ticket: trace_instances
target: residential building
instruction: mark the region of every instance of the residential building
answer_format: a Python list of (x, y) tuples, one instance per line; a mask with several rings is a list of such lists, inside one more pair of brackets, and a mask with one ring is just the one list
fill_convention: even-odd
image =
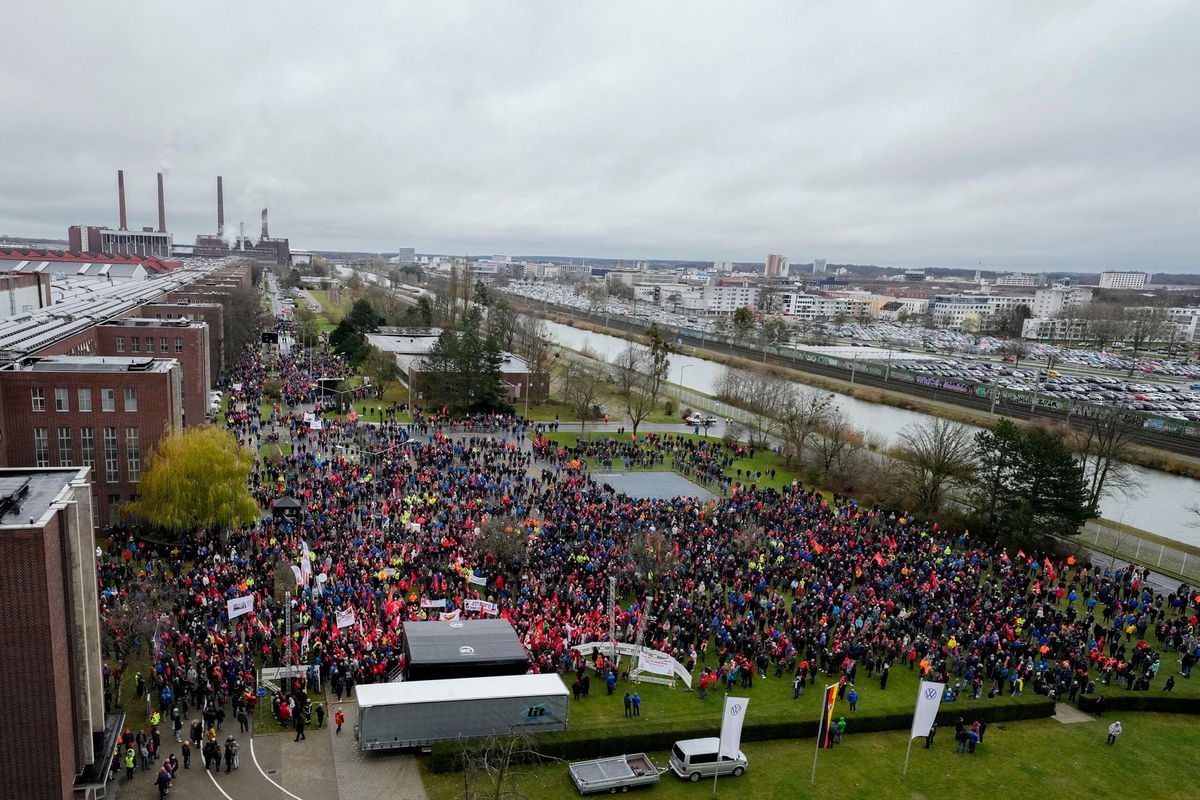
[(24, 800), (94, 800), (105, 795), (111, 757), (124, 724), (124, 712), (105, 714), (96, 577), (95, 541), (89, 468), (80, 466), (53, 468), (0, 469), (0, 586), (4, 586), (4, 613), (0, 615), (0, 671), (12, 685), (5, 704), (10, 723), (0, 727), (0, 771), (3, 775), (4, 796)]
[(1087, 287), (1067, 286), (1056, 286), (1048, 288), (1040, 288), (1035, 293), (1031, 307), (1033, 318), (1047, 318), (1061, 314), (1065, 309), (1088, 304), (1092, 301), (1093, 290)]
[(995, 279), (994, 285), (998, 287), (1037, 287), (1043, 284), (1042, 276), (1030, 273), (1021, 273), (1019, 272), (1002, 275)]
[(787, 260), (783, 255), (777, 254), (768, 254), (766, 260), (763, 274), (769, 277), (787, 275)]
[(739, 307), (750, 307), (757, 304), (759, 296), (759, 288), (755, 285), (745, 282), (719, 282), (704, 287), (703, 294), (704, 310), (706, 314), (723, 315), (730, 315)]
[(813, 263), (812, 274), (824, 274), (826, 271), (826, 259), (815, 259)]
[(1099, 288), (1105, 289), (1128, 290), (1143, 289), (1149, 281), (1149, 275), (1144, 272), (1104, 271), (1100, 273)]
[(988, 298), (984, 296), (950, 295), (938, 295), (933, 298), (928, 307), (936, 326), (962, 330), (964, 326), (971, 327), (972, 323), (978, 324), (991, 313)]

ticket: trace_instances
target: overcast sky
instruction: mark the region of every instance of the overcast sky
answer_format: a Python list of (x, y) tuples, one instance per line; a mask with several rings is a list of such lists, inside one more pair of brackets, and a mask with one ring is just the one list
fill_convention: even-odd
[(1200, 272), (1200, 3), (1179, 1), (895, 2), (498, 2), (455, 0), (404, 2), (105, 3), (61, 1), (7, 7), (6, 44), (0, 51), (0, 233), (63, 237), (69, 223), (116, 225), (115, 170), (125, 169), (131, 227), (156, 224), (154, 172), (166, 170), (168, 227), (180, 242), (215, 229), (215, 175), (224, 175), (227, 222), (257, 232), (259, 208), (270, 205), (273, 231), (303, 248), (385, 251), (411, 245), (421, 252), (762, 261), (768, 251), (783, 253), (793, 261), (1062, 269), (1130, 268)]

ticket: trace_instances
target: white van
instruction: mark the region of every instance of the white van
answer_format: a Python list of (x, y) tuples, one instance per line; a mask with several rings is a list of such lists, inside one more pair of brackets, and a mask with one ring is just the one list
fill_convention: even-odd
[(711, 737), (677, 741), (673, 747), (669, 761), (671, 768), (677, 776), (695, 782), (704, 777), (712, 777), (714, 774), (740, 776), (746, 771), (748, 763), (744, 754), (739, 750), (736, 758), (725, 756), (718, 759), (720, 738)]

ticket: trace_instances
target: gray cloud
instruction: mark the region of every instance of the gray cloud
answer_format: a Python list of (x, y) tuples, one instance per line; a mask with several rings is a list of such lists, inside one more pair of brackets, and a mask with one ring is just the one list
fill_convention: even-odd
[(57, 3), (19, 9), (3, 54), (4, 163), (0, 170), (0, 232), (62, 236), (68, 223), (115, 222), (114, 170), (126, 169), (132, 225), (154, 223), (154, 171), (167, 169), (169, 227), (183, 238), (215, 229), (214, 175), (225, 175), (228, 220), (257, 228), (258, 208), (270, 204), (273, 231), (313, 248), (384, 250), (408, 244), (426, 252), (509, 252), (638, 258), (759, 259), (769, 250), (802, 260), (1070, 269), (1134, 267), (1180, 271), (1200, 268), (1195, 188), (1200, 182), (1200, 95), (1191, 84), (1200, 72), (1200, 6), (1188, 2), (844, 3), (611, 2), (127, 4)]

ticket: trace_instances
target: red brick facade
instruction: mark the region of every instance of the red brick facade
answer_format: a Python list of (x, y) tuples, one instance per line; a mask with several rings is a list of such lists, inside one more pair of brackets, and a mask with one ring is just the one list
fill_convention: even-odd
[(209, 338), (207, 325), (183, 319), (174, 321), (137, 318), (126, 318), (102, 324), (95, 329), (99, 348), (98, 355), (105, 356), (172, 358), (181, 363), (184, 427), (193, 427), (206, 424), (209, 401), (209, 388), (213, 383), (210, 375)]
[[(168, 429), (182, 429), (182, 369), (177, 365), (158, 371), (40, 371), (9, 367), (0, 370), (0, 416), (5, 422), (0, 438), (0, 466), (19, 467), (84, 465), (92, 467), (93, 505), (99, 526), (115, 521), (116, 504), (134, 498), (138, 493), (138, 482), (148, 456)], [(128, 397), (137, 410), (126, 410), (126, 390), (135, 392)], [(107, 402), (112, 411), (104, 410)]]

